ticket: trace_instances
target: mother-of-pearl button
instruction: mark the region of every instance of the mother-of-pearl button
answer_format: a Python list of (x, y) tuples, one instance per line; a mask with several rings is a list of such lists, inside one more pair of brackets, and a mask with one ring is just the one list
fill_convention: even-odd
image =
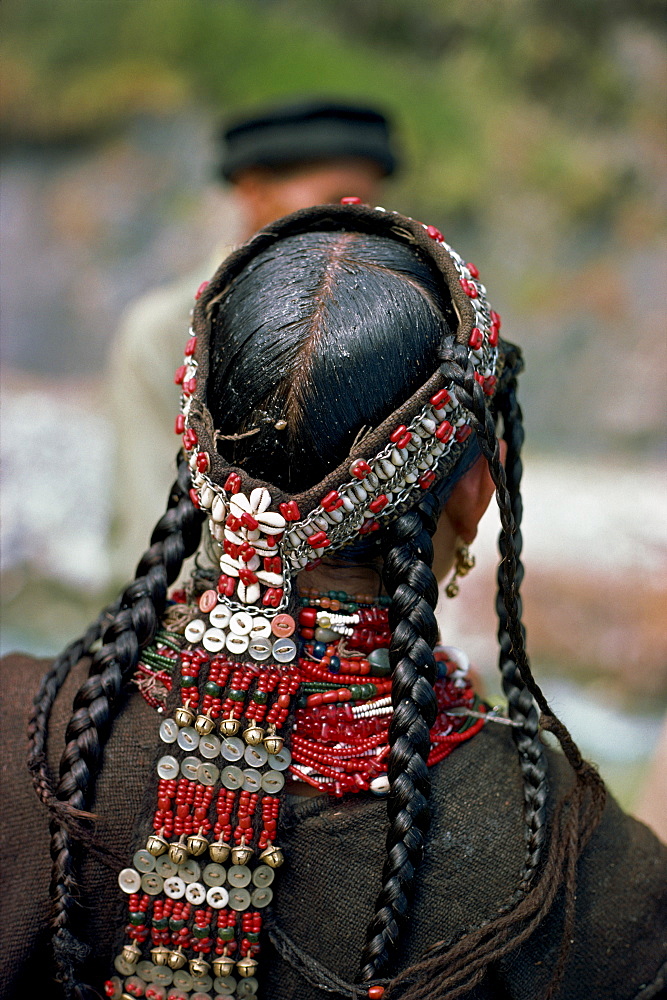
[(223, 758), (228, 761), (234, 762), (241, 759), (244, 754), (244, 743), (242, 739), (238, 737), (228, 737), (222, 739), (221, 746), (221, 753)]
[(211, 886), (206, 893), (206, 900), (209, 906), (215, 909), (221, 909), (227, 905), (229, 898), (229, 894), (227, 889), (221, 886)]
[(209, 622), (212, 627), (223, 629), (228, 625), (231, 615), (231, 613), (229, 609), (223, 605), (219, 605), (209, 613)]
[(185, 727), (179, 730), (177, 738), (178, 747), (187, 752), (192, 752), (198, 748), (200, 739), (199, 735), (193, 727)]
[(227, 636), (226, 641), (226, 647), (228, 651), (239, 655), (243, 653), (248, 649), (249, 641), (248, 637), (244, 635), (238, 635), (230, 632)]
[(178, 776), (179, 772), (179, 765), (177, 759), (171, 755), (165, 755), (158, 761), (157, 768), (158, 776), (162, 779), (171, 780)]
[(207, 651), (215, 653), (224, 648), (226, 636), (224, 631), (217, 627), (211, 627), (204, 633), (202, 641), (204, 647)]
[(257, 792), (262, 786), (262, 777), (259, 771), (251, 768), (243, 770), (243, 783), (242, 787), (244, 791)]
[(262, 662), (270, 657), (272, 650), (272, 646), (269, 640), (263, 637), (254, 637), (251, 635), (249, 639), (249, 654), (256, 662)]
[(216, 757), (220, 754), (221, 744), (220, 738), (211, 734), (200, 738), (198, 749), (200, 754), (205, 758), (210, 760)]
[(269, 887), (256, 887), (251, 895), (251, 902), (253, 906), (259, 909), (268, 906), (272, 900), (273, 896), (273, 890)]
[(185, 891), (185, 897), (187, 901), (194, 905), (200, 905), (205, 901), (207, 892), (204, 886), (198, 882), (193, 882), (188, 884)]
[(249, 634), (252, 628), (253, 620), (251, 616), (248, 612), (240, 611), (232, 615), (229, 622), (229, 628), (234, 634), (243, 636)]
[(198, 881), (201, 873), (201, 868), (198, 862), (194, 858), (190, 858), (179, 866), (176, 874), (187, 884)]
[(285, 638), (280, 638), (276, 639), (273, 645), (273, 656), (275, 660), (281, 663), (291, 662), (296, 657), (297, 648), (295, 643), (290, 637)]
[(291, 765), (291, 754), (288, 748), (284, 747), (279, 753), (270, 755), (268, 757), (268, 763), (271, 768), (278, 771), (286, 770)]
[(194, 619), (193, 621), (189, 622), (184, 631), (184, 634), (187, 641), (192, 643), (199, 642), (202, 638), (206, 630), (206, 625), (201, 619)]
[(128, 894), (137, 892), (141, 886), (141, 874), (133, 868), (125, 868), (118, 874), (118, 883), (122, 891)]
[(262, 745), (255, 746), (247, 745), (244, 751), (245, 762), (253, 768), (258, 768), (262, 766), (266, 763), (268, 756), (266, 749)]
[(251, 637), (261, 637), (265, 638), (271, 635), (272, 625), (270, 620), (262, 616), (257, 616), (252, 619), (252, 625), (250, 633)]
[(163, 720), (160, 726), (159, 734), (162, 741), (169, 744), (176, 742), (179, 731), (179, 727), (173, 718), (168, 718)]
[(156, 895), (163, 891), (164, 879), (154, 872), (150, 872), (143, 875), (141, 881), (141, 889), (148, 895)]
[(186, 884), (179, 876), (174, 876), (167, 878), (164, 882), (164, 891), (166, 895), (173, 899), (177, 899), (182, 898), (185, 894)]
[(202, 763), (198, 757), (190, 756), (183, 759), (180, 766), (180, 770), (182, 775), (190, 780), (197, 780), (199, 767)]

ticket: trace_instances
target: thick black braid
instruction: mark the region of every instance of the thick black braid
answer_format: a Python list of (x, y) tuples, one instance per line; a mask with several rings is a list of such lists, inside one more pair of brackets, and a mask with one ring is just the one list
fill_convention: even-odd
[[(89, 675), (75, 696), (72, 714), (65, 733), (66, 745), (60, 764), (60, 780), (55, 793), (55, 800), (76, 816), (84, 814), (93, 796), (94, 785), (113, 720), (120, 707), (122, 691), (134, 674), (140, 653), (153, 639), (166, 603), (168, 586), (177, 577), (184, 559), (195, 551), (199, 542), (202, 516), (193, 506), (188, 494), (191, 482), (187, 464), (181, 460), (167, 510), (154, 529), (150, 546), (138, 564), (135, 580), (124, 590), (116, 612), (102, 636), (102, 647), (93, 654)], [(72, 917), (78, 908), (77, 869), (78, 852), (72, 836), (61, 819), (59, 809), (52, 806), (51, 839), (52, 874), (51, 893), (53, 902), (52, 939), (56, 964), (56, 979), (62, 983), (66, 997), (84, 998), (90, 994), (88, 988), (78, 982), (78, 967), (85, 960), (87, 949), (70, 928)]]
[(374, 917), (369, 926), (359, 976), (361, 983), (377, 978), (387, 966), (396, 947), (399, 935), (408, 912), (416, 870), (421, 860), (430, 814), (428, 801), (431, 784), (426, 761), (430, 750), (430, 731), (438, 712), (433, 686), (437, 672), (433, 652), (438, 632), (434, 611), (438, 597), (438, 585), (431, 568), (433, 559), (432, 536), (435, 532), (441, 504), (430, 494), (425, 496), (419, 506), (399, 517), (386, 531), (383, 541), (383, 580), (392, 600), (389, 614), (392, 637), (389, 653), (392, 670), (392, 701), (394, 710), (389, 732), (388, 774), (390, 789), (387, 808), (390, 825), (386, 840), (387, 856), (382, 875), (383, 887), (376, 901)]
[(457, 398), (471, 415), (481, 449), (487, 460), (494, 483), (501, 522), (499, 545), (502, 558), (498, 570), (498, 591), (496, 606), (499, 619), (499, 664), (504, 692), (508, 700), (508, 715), (515, 724), (512, 731), (518, 751), (524, 786), (526, 851), (519, 891), (525, 889), (539, 862), (546, 834), (546, 805), (548, 790), (546, 757), (539, 733), (540, 720), (533, 695), (517, 662), (518, 656), (527, 666), (520, 588), (524, 573), (520, 557), (522, 546), (520, 527), (522, 512), (520, 485), (522, 472), (521, 449), (524, 437), (516, 391), (517, 374), (520, 369), (520, 357), (512, 353), (507, 357), (502, 389), (494, 404), (503, 420), (503, 435), (507, 445), (506, 468), (502, 464), (494, 417), (481, 386), (476, 380), (466, 349), (457, 344), (444, 351), (443, 374), (455, 384)]

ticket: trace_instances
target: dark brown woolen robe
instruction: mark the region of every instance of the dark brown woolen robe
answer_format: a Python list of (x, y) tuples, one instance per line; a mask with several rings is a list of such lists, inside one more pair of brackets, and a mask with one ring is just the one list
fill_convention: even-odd
[[(509, 727), (489, 724), (433, 770), (432, 821), (410, 921), (400, 949), (398, 969), (413, 963), (434, 943), (451, 939), (491, 918), (514, 893), (523, 861), (522, 780)], [(665, 985), (667, 946), (667, 851), (644, 825), (626, 816), (610, 798), (601, 823), (579, 863), (574, 940), (558, 1000), (651, 1000)], [(353, 980), (380, 882), (387, 822), (385, 801), (361, 794), (340, 800), (288, 798), (281, 841), (288, 861), (276, 876), (274, 903), (275, 920), (297, 945), (348, 981)], [(48, 663), (14, 655), (3, 661), (3, 830), (0, 863), (3, 876), (1, 997), (13, 1000), (30, 996), (56, 997), (46, 940), (49, 909), (48, 815), (34, 793), (26, 765), (26, 726), (32, 698)], [(154, 808), (153, 773), (158, 744), (158, 717), (136, 692), (129, 694), (108, 743), (94, 801), (97, 837), (131, 863), (132, 850), (147, 833), (139, 828)], [(543, 993), (558, 952), (563, 918), (561, 893), (547, 918), (530, 940), (498, 964), (471, 996), (474, 1000), (537, 1000)], [(89, 850), (82, 866), (81, 885), (87, 935), (94, 948), (88, 978), (99, 990), (111, 972), (125, 901), (117, 886), (117, 868), (107, 867)], [(316, 1000), (327, 995), (307, 982), (266, 945), (262, 964), (269, 967), (261, 992), (264, 1000)], [(56, 702), (50, 727), (49, 759), (55, 775), (75, 691), (85, 676), (86, 663), (76, 667)], [(564, 793), (572, 777), (561, 756), (549, 753), (551, 804)]]

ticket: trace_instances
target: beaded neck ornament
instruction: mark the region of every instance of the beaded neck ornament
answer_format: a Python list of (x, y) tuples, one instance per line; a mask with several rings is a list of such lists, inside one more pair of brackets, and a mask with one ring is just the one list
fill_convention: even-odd
[[(347, 459), (314, 488), (292, 496), (228, 464), (218, 450), (207, 398), (211, 322), (218, 300), (254, 255), (287, 236), (312, 230), (369, 232), (407, 243), (430, 261), (446, 285), (458, 322), (454, 340), (465, 347), (486, 396), (493, 397), (503, 366), (500, 318), (490, 309), (476, 268), (453, 251), (436, 228), (347, 199), (348, 204), (300, 211), (264, 229), (226, 261), (209, 283), (199, 289), (183, 365), (175, 375), (183, 393), (176, 425), (192, 474), (191, 502), (205, 513), (220, 572), (215, 586), (193, 583), (168, 609), (156, 642), (143, 653), (137, 680), (149, 702), (165, 713), (168, 691), (178, 686), (159, 731), (165, 752), (160, 758), (153, 831), (118, 878), (128, 902), (127, 942), (115, 958), (115, 974), (104, 986), (111, 1000), (139, 996), (152, 1000), (205, 1000), (256, 995), (262, 912), (271, 902), (275, 871), (285, 860), (277, 840), (280, 793), (289, 779), (304, 781), (323, 791), (339, 795), (354, 791), (387, 792), (388, 723), (392, 712), (387, 598), (296, 591), (295, 576), (328, 554), (349, 546), (414, 506), (424, 492), (451, 477), (477, 453), (467, 414), (440, 369), (385, 421), (354, 445)], [(439, 716), (431, 732), (433, 764), (481, 727), (483, 710), (469, 686), (460, 654), (436, 650)], [(372, 985), (364, 995), (380, 997), (382, 987)]]

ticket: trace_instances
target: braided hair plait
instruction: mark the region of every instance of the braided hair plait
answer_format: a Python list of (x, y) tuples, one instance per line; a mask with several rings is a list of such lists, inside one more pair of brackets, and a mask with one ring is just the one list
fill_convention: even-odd
[[(190, 476), (187, 464), (181, 459), (167, 510), (153, 531), (150, 547), (139, 562), (135, 579), (124, 591), (116, 611), (102, 636), (102, 646), (93, 654), (89, 675), (77, 692), (65, 736), (66, 746), (60, 762), (60, 778), (54, 797), (47, 793), (40, 796), (52, 810), (51, 837), (52, 876), (51, 893), (53, 902), (52, 935), (57, 978), (63, 985), (65, 996), (83, 998), (90, 992), (79, 981), (79, 966), (86, 958), (86, 948), (70, 927), (72, 917), (78, 908), (77, 872), (78, 853), (76, 839), (63, 817), (65, 811), (77, 817), (84, 815), (93, 797), (95, 780), (100, 769), (104, 748), (114, 719), (121, 705), (121, 693), (134, 674), (140, 653), (153, 639), (167, 601), (167, 588), (177, 577), (184, 559), (195, 551), (199, 542), (202, 517), (189, 498)], [(42, 746), (46, 734), (39, 733)]]
[(394, 710), (389, 732), (388, 776), (391, 787), (387, 806), (390, 825), (386, 840), (387, 856), (382, 875), (383, 886), (375, 905), (375, 915), (368, 928), (366, 944), (362, 955), (359, 979), (363, 983), (381, 975), (391, 958), (408, 911), (416, 870), (421, 860), (430, 814), (428, 802), (431, 784), (426, 761), (430, 750), (430, 731), (437, 714), (437, 704), (433, 686), (437, 672), (433, 651), (438, 632), (434, 611), (438, 597), (438, 585), (431, 568), (433, 560), (432, 536), (435, 532), (441, 505), (433, 495), (427, 493), (418, 507), (400, 516), (387, 530), (383, 540), (383, 580), (392, 600), (389, 614), (392, 636), (389, 654), (392, 671), (392, 701)]
[(520, 454), (523, 437), (521, 414), (516, 398), (516, 369), (520, 368), (518, 356), (508, 356), (502, 393), (497, 398), (496, 405), (501, 412), (508, 449), (506, 458), (507, 470), (503, 467), (493, 414), (488, 407), (482, 387), (476, 379), (465, 349), (458, 345), (450, 345), (443, 352), (442, 373), (455, 384), (457, 398), (470, 412), (481, 449), (487, 460), (495, 487), (502, 528), (499, 543), (502, 558), (498, 571), (499, 588), (496, 605), (499, 621), (499, 666), (504, 691), (508, 700), (508, 714), (514, 725), (512, 731), (518, 751), (524, 786), (526, 852), (519, 890), (524, 890), (538, 866), (546, 833), (547, 763), (539, 732), (539, 714), (533, 697), (516, 662), (520, 652), (526, 664), (525, 633), (521, 619), (522, 607), (520, 593), (523, 571), (520, 555), (522, 546), (520, 527), (522, 504), (519, 490), (522, 470)]

